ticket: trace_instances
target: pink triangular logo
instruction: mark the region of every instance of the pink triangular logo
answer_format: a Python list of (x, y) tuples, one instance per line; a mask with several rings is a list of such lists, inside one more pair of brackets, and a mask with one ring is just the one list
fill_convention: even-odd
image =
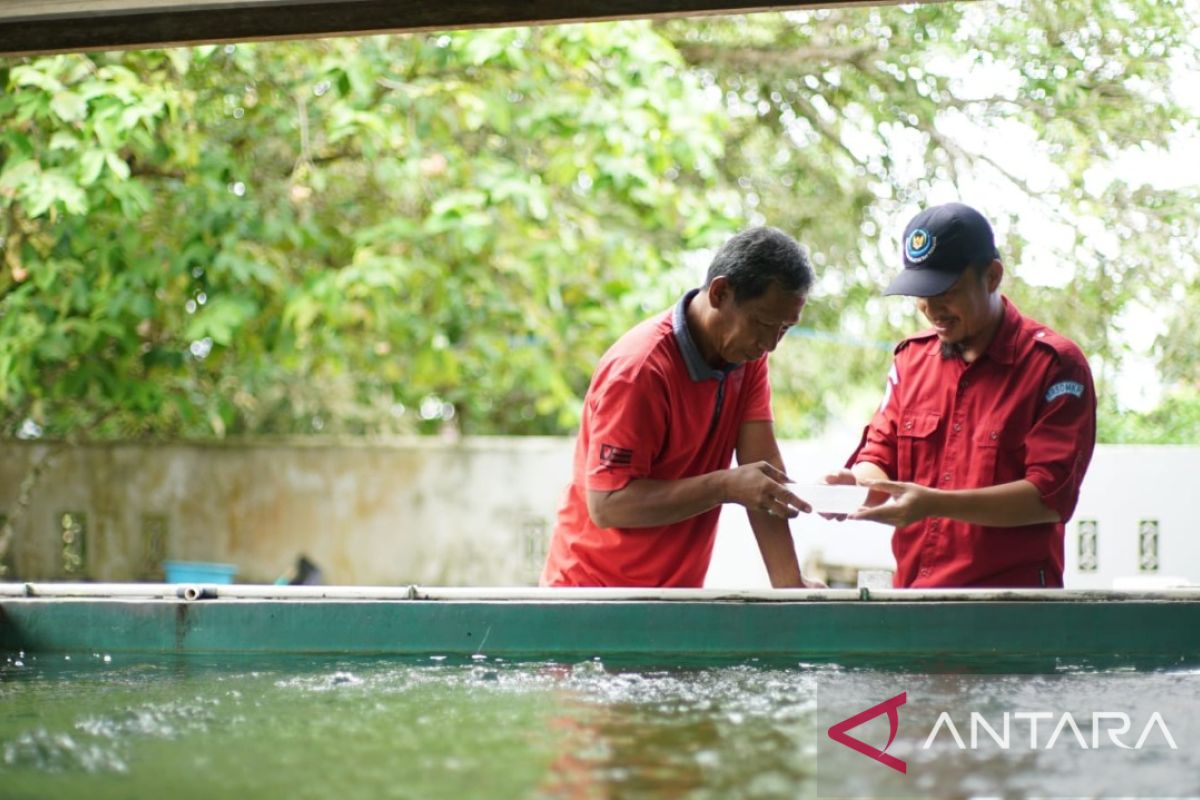
[[(828, 735), (831, 739), (879, 762), (903, 774), (907, 772), (906, 762), (886, 753), (887, 748), (893, 743), (898, 732), (898, 707), (906, 703), (906, 691), (831, 726), (828, 731)], [(881, 750), (851, 736), (846, 732), (864, 723), (886, 712), (890, 728), (889, 738), (885, 747)]]

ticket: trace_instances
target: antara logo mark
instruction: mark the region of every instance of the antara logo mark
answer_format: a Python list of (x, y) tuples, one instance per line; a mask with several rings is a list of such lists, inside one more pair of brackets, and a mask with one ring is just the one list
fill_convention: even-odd
[[(897, 695), (831, 726), (828, 731), (828, 736), (833, 740), (850, 748), (903, 774), (907, 774), (907, 766), (906, 762), (885, 752), (897, 736), (899, 723), (898, 708), (906, 703), (906, 691)], [(876, 748), (848, 734), (848, 731), (882, 714), (886, 714), (890, 728), (888, 740), (883, 749)]]

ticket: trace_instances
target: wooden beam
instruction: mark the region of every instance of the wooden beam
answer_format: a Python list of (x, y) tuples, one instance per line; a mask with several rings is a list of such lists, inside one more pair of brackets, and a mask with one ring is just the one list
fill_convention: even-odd
[(191, 45), (204, 43), (387, 33), (600, 20), (749, 12), (871, 3), (832, 3), (827, 0), (800, 0), (778, 5), (764, 5), (762, 0), (492, 0), (245, 0), (241, 2), (213, 0), (9, 0), (0, 3), (0, 56), (24, 55), (57, 52)]

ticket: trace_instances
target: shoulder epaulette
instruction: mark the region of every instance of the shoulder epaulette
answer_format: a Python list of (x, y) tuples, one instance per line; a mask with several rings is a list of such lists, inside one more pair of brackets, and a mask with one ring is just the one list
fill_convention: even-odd
[(1075, 342), (1051, 329), (1043, 326), (1037, 326), (1030, 331), (1035, 344), (1051, 349), (1056, 355), (1072, 357), (1082, 356), (1082, 352)]
[(932, 329), (928, 329), (909, 336), (899, 342), (894, 349), (894, 354), (898, 354), (911, 343), (919, 342), (927, 340), (936, 336), (936, 332)]

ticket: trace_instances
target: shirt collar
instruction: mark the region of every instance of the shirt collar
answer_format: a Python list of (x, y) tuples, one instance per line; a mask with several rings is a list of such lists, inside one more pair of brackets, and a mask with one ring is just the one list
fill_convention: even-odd
[(687, 324), (686, 309), (693, 298), (699, 293), (700, 289), (692, 289), (683, 295), (673, 309), (673, 331), (676, 343), (687, 367), (690, 378), (695, 382), (711, 379), (721, 381), (729, 374), (742, 365), (726, 365), (721, 368), (713, 368), (705, 361), (693, 339)]
[(1003, 311), (1003, 317), (994, 337), (985, 353), (989, 358), (1001, 364), (1012, 364), (1015, 359), (1017, 337), (1020, 327), (1021, 315), (1013, 303), (1006, 297), (1002, 295)]
[[(1015, 306), (1007, 297), (1002, 295), (1002, 319), (992, 340), (983, 355), (995, 362), (1006, 365), (1014, 363), (1017, 346), (1017, 335), (1020, 329), (1022, 316)], [(927, 355), (931, 357), (940, 357), (941, 352), (940, 347), (936, 346), (927, 350)]]

